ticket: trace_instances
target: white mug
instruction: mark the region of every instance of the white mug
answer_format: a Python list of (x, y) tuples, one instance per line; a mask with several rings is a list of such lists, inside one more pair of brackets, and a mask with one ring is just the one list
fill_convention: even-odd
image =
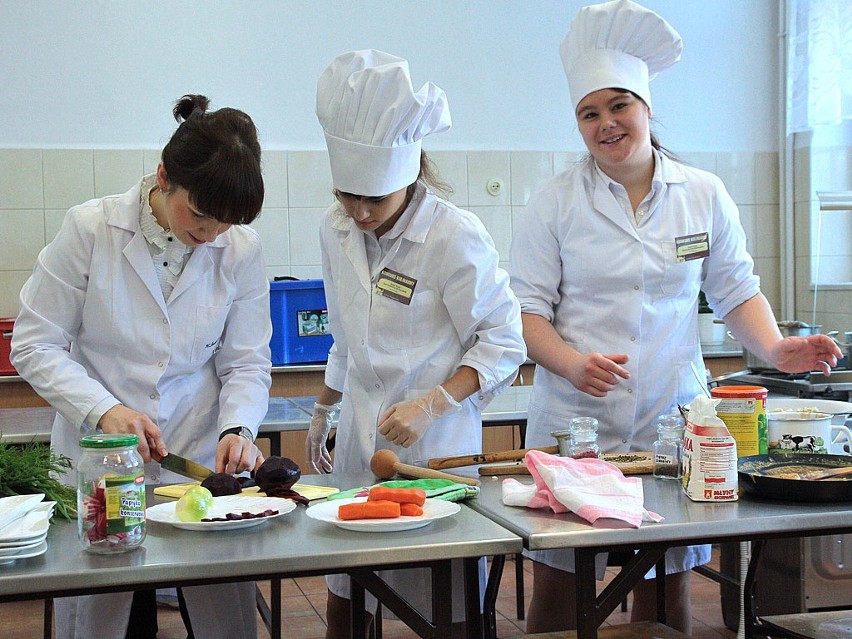
[[(825, 454), (848, 454), (844, 447), (852, 444), (852, 431), (843, 424), (832, 424), (832, 414), (803, 410), (781, 410), (767, 412), (768, 426), (768, 448), (770, 452)], [(845, 440), (838, 435), (845, 434)]]

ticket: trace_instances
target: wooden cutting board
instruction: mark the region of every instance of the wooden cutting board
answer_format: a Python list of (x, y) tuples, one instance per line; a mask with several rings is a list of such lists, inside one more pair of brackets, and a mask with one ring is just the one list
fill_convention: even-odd
[[(335, 487), (317, 486), (300, 483), (296, 483), (292, 488), (301, 495), (310, 500), (321, 499), (340, 491)], [(178, 499), (190, 488), (194, 486), (200, 485), (200, 482), (190, 482), (188, 483), (176, 484), (159, 486), (154, 488), (154, 494), (157, 495)], [(242, 490), (242, 494), (265, 496), (265, 493), (261, 493), (256, 485)]]
[[(606, 453), (602, 455), (602, 459), (618, 467), (624, 475), (637, 475), (653, 473), (653, 456), (651, 452), (632, 452), (628, 453)], [(530, 475), (529, 471), (523, 461), (512, 464), (504, 465), (483, 465), (479, 467), (479, 475)]]

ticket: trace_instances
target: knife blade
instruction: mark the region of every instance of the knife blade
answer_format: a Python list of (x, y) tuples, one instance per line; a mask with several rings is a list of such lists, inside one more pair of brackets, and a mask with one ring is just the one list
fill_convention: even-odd
[(161, 467), (181, 475), (197, 481), (202, 481), (214, 473), (214, 471), (202, 465), (185, 458), (172, 453), (168, 454), (159, 460)]

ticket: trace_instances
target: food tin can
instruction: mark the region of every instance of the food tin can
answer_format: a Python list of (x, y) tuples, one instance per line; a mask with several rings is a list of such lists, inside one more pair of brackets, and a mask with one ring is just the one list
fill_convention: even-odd
[(87, 435), (80, 440), (81, 456), (77, 466), (78, 484), (78, 531), (81, 542), (87, 551), (98, 553), (115, 553), (131, 550), (141, 545), (146, 537), (144, 464), (137, 451), (138, 436), (128, 434), (101, 434)]
[(716, 413), (724, 422), (736, 442), (738, 457), (768, 453), (768, 428), (766, 412), (767, 389), (759, 386), (722, 386), (711, 389), (711, 397), (720, 400), (716, 408)]

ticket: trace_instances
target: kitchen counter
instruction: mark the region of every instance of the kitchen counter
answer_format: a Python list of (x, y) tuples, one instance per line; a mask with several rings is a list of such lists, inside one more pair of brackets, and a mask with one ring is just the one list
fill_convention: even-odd
[[(447, 622), (453, 595), (447, 568), (450, 559), (465, 559), (466, 569), (475, 575), (479, 556), (520, 552), (521, 538), (464, 505), (459, 513), (413, 530), (385, 534), (348, 531), (306, 516), (304, 506), (252, 528), (218, 532), (188, 531), (157, 523), (149, 523), (147, 539), (139, 549), (125, 554), (99, 555), (84, 552), (77, 536), (76, 522), (59, 521), (49, 527), (47, 553), (0, 567), (0, 602), (149, 588), (318, 575), (345, 571), (360, 583), (373, 587), (374, 569), (418, 565), (434, 568), (433, 578), (443, 581), (437, 616)], [(311, 476), (309, 483), (347, 488), (375, 483), (371, 476)], [(477, 578), (466, 580), (478, 591), (466, 593), (465, 600), (479, 602)], [(482, 636), (477, 604), (471, 636)], [(149, 488), (149, 506), (169, 499), (153, 496)], [(400, 606), (385, 602), (395, 613)]]

